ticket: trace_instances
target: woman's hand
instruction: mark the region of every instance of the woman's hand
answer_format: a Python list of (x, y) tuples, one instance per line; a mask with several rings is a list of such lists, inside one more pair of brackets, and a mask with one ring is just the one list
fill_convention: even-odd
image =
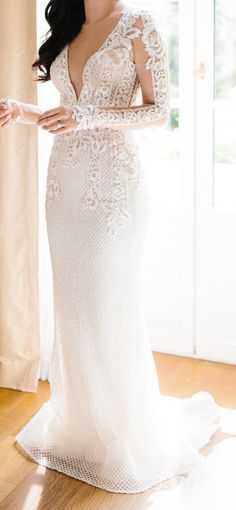
[(7, 100), (3, 100), (3, 98), (0, 102), (0, 127), (6, 128), (7, 127), (16, 121), (19, 115), (20, 116), (21, 115), (21, 111), (20, 106), (13, 101)]
[(59, 106), (59, 107), (49, 110), (40, 115), (38, 122), (38, 126), (44, 129), (53, 134), (62, 134), (74, 130), (78, 123), (75, 119), (72, 118), (73, 108), (69, 106)]

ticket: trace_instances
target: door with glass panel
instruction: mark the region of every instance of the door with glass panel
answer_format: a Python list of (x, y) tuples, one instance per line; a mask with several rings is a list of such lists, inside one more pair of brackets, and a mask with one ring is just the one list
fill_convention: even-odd
[[(194, 19), (194, 6), (192, 1), (182, 2), (178, 0), (150, 0), (145, 7), (150, 7), (155, 15), (161, 31), (167, 43), (170, 68), (170, 118), (168, 128), (156, 128), (149, 132), (142, 130), (142, 145), (144, 152), (145, 170), (147, 174), (150, 194), (151, 214), (146, 246), (143, 285), (145, 316), (152, 349), (162, 351), (190, 355), (194, 354), (194, 84), (195, 78), (193, 74), (194, 60), (194, 39), (193, 35)], [(147, 140), (147, 150), (143, 146), (145, 136)]]
[(196, 80), (196, 239), (196, 351), (199, 356), (227, 361), (236, 363), (236, 59), (236, 3), (232, 0), (196, 0), (196, 18), (198, 30), (196, 41), (196, 58), (198, 66), (204, 64), (204, 77)]
[(146, 167), (150, 183), (151, 202), (153, 210), (146, 257), (144, 285), (145, 311), (152, 348), (156, 350), (236, 363), (236, 141), (236, 66), (235, 62), (236, 40), (236, 3), (232, 0), (159, 0), (158, 4), (153, 0), (149, 0), (149, 4), (156, 14), (168, 44), (171, 86), (171, 112), (169, 125), (166, 131), (153, 131), (152, 138), (153, 153), (146, 157)]

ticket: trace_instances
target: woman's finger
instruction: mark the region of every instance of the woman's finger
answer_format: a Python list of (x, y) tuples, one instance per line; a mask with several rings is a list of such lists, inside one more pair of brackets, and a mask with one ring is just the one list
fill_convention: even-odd
[(38, 122), (38, 126), (41, 127), (49, 124), (53, 122), (55, 122), (55, 116), (51, 116), (49, 117), (48, 117), (44, 119), (39, 118)]
[[(59, 127), (58, 124), (54, 124), (46, 127), (44, 128), (47, 129), (49, 131), (61, 130), (62, 128)], [(64, 126), (63, 127), (64, 129)]]
[(5, 128), (6, 127), (11, 123), (11, 115), (9, 115), (6, 117), (6, 121), (2, 124), (1, 122), (1, 127)]
[(59, 120), (63, 122), (67, 119), (67, 116), (64, 114), (60, 113), (58, 114), (57, 114), (44, 120), (40, 120), (39, 119), (38, 124), (41, 128), (43, 126), (48, 126), (54, 124)]
[(7, 114), (4, 118), (2, 118), (0, 122), (2, 126), (3, 125), (10, 119), (11, 119), (11, 114)]
[(61, 134), (71, 131), (71, 128), (65, 127), (61, 128), (58, 128), (54, 130), (51, 130), (51, 128), (48, 132), (55, 135), (57, 134)]
[(57, 107), (59, 108), (52, 109), (47, 111), (40, 115), (39, 120), (43, 120), (49, 117), (51, 117), (61, 112), (62, 114), (62, 110), (61, 107)]
[(9, 109), (9, 106), (7, 105), (8, 104), (0, 103), (0, 110), (4, 110)]
[(1, 111), (0, 109), (0, 118), (2, 118), (10, 113), (10, 111), (8, 110), (3, 110)]
[[(58, 123), (55, 123), (51, 124), (47, 126), (42, 126), (41, 125), (42, 129), (49, 131), (49, 130), (53, 130), (53, 131), (57, 129), (61, 130), (59, 129), (61, 129), (58, 125)], [(60, 124), (64, 127), (68, 127), (64, 125), (66, 124), (65, 123)]]

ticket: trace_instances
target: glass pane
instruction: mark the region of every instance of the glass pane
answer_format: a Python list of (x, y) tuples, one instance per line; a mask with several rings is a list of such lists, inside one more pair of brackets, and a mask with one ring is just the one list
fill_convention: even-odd
[[(153, 137), (153, 141), (155, 149), (155, 158), (178, 161), (180, 156), (179, 151), (179, 0), (159, 0), (157, 3), (156, 0), (145, 0), (145, 8), (150, 10), (159, 22), (160, 29), (167, 43), (169, 60), (170, 80), (170, 96), (171, 100), (170, 105), (171, 109), (169, 123), (167, 131), (162, 129), (158, 130), (158, 141), (156, 129), (151, 133), (146, 133), (146, 135), (150, 141), (150, 136)], [(143, 135), (145, 139), (145, 133)]]
[(215, 54), (214, 85), (214, 192), (214, 205), (230, 209), (236, 209), (236, 101), (236, 65), (235, 61), (236, 47), (236, 4), (234, 0), (215, 0), (215, 20), (214, 43)]
[[(136, 131), (136, 135), (140, 142), (139, 144), (141, 155), (144, 159), (144, 165), (148, 175), (151, 199), (154, 215), (158, 215), (158, 208), (162, 207), (170, 209), (178, 207), (181, 201), (181, 166), (179, 124), (179, 0), (145, 0), (145, 9), (149, 10), (155, 16), (161, 32), (167, 44), (169, 61), (170, 83), (170, 110), (169, 122), (167, 126), (141, 130), (140, 132)], [(138, 99), (138, 103), (142, 102), (141, 95)]]

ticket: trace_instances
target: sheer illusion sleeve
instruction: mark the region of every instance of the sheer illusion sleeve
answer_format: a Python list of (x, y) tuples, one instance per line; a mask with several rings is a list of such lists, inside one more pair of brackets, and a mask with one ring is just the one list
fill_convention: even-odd
[(25, 103), (21, 101), (12, 98), (8, 98), (4, 100), (8, 104), (10, 108), (15, 108), (15, 117), (14, 121), (18, 123), (37, 125), (39, 117), (43, 112), (42, 111), (37, 105), (29, 103)]
[(166, 43), (163, 39), (159, 30), (154, 16), (146, 12), (138, 16), (134, 24), (137, 29), (136, 36), (133, 40), (134, 59), (140, 87), (141, 87), (143, 104), (125, 107), (113, 106), (79, 105), (73, 105), (73, 118), (77, 120), (78, 124), (75, 129), (85, 129), (97, 127), (104, 127), (126, 129), (148, 127), (152, 125), (162, 125), (168, 120), (169, 110), (169, 76), (168, 55)]

